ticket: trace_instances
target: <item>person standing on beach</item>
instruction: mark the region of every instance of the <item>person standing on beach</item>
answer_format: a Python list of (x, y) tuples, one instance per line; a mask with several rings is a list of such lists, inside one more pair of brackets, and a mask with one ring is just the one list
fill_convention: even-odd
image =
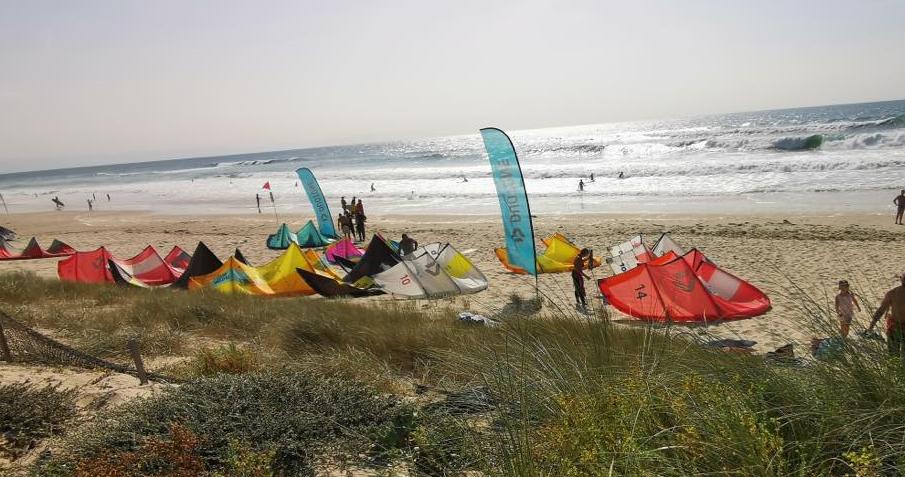
[(571, 274), (573, 280), (574, 292), (576, 300), (576, 308), (581, 311), (587, 311), (586, 293), (584, 279), (592, 279), (584, 273), (585, 263), (589, 262), (589, 268), (591, 262), (590, 258), (591, 252), (588, 248), (583, 248), (573, 262)]
[(338, 217), (337, 223), (341, 230), (343, 234), (344, 239), (351, 239), (351, 221), (347, 213), (341, 213)]
[(347, 204), (346, 200), (344, 196), (342, 196), (341, 199), (341, 205), (343, 212), (346, 212), (347, 210)]
[(256, 200), (258, 213), (260, 214), (262, 213), (261, 208), (261, 201), (260, 194), (258, 193), (256, 193)]
[(867, 331), (872, 331), (877, 322), (882, 318), (887, 311), (891, 312), (887, 320), (887, 324), (886, 329), (888, 350), (891, 355), (897, 356), (905, 358), (905, 272), (900, 277), (900, 285), (886, 293), (869, 326)]
[(108, 200), (109, 203), (111, 201), (111, 197), (109, 193), (107, 193), (106, 196)]
[(851, 292), (849, 283), (845, 279), (838, 282), (839, 293), (835, 298), (835, 307), (839, 321), (840, 327), (840, 334), (844, 339), (848, 336), (856, 308), (860, 312), (861, 308), (857, 300), (857, 296)]
[(897, 207), (897, 212), (896, 216), (895, 223), (899, 225), (903, 225), (903, 214), (905, 214), (905, 190), (901, 190), (900, 194), (892, 201)]
[(399, 244), (400, 248), (400, 251), (403, 256), (408, 255), (413, 253), (417, 250), (418, 246), (418, 242), (410, 237), (406, 234), (402, 234), (402, 238)]
[(578, 185), (578, 190), (579, 192), (583, 192), (584, 190), (584, 183), (582, 179), (580, 179)]
[(91, 199), (87, 199), (88, 206), (88, 210), (90, 213), (93, 209), (93, 202)]
[(363, 204), (361, 199), (358, 199), (357, 203), (355, 204), (354, 209), (355, 227), (357, 235), (360, 241), (365, 241), (365, 225), (366, 217), (364, 213), (364, 209)]

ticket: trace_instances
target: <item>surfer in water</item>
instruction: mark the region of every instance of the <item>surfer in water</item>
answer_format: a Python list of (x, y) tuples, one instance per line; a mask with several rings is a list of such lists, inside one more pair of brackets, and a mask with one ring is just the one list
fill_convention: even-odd
[(590, 174), (589, 178), (590, 182), (595, 182), (594, 173), (590, 173)]
[(462, 181), (460, 182), (464, 183), (467, 183), (468, 181), (467, 177), (463, 175), (462, 177)]
[(895, 221), (895, 223), (899, 225), (903, 225), (903, 214), (905, 214), (905, 190), (901, 190), (900, 194), (892, 201), (897, 207), (897, 211)]
[(581, 179), (580, 178), (578, 185), (578, 190), (579, 192), (583, 192), (584, 190), (584, 181)]
[(376, 191), (374, 183), (373, 182), (370, 186), (370, 190), (371, 192), (375, 192)]
[(617, 178), (619, 179), (623, 179), (625, 178), (624, 173), (623, 171), (620, 171)]

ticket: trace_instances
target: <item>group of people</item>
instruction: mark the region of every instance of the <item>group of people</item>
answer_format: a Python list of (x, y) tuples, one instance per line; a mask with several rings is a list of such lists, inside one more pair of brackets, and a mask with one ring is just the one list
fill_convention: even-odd
[[(905, 273), (899, 276), (900, 285), (887, 292), (874, 314), (866, 332), (872, 332), (879, 321), (886, 316), (886, 329), (888, 352), (893, 355), (905, 358)], [(859, 303), (860, 297), (852, 291), (849, 283), (845, 279), (838, 282), (839, 293), (835, 296), (835, 308), (840, 328), (840, 335), (844, 338), (848, 336), (851, 325), (854, 319), (855, 311), (862, 311)]]
[(367, 218), (365, 214), (363, 203), (360, 198), (353, 197), (351, 203), (347, 203), (344, 195), (341, 199), (342, 212), (338, 216), (337, 224), (346, 239), (352, 238), (355, 241), (366, 241), (365, 225)]
[[(578, 192), (584, 192), (585, 183), (584, 179), (580, 179), (578, 185)], [(588, 176), (589, 182), (596, 182), (594, 173), (590, 173), (589, 178)], [(620, 171), (618, 174), (617, 179), (625, 179), (624, 171)], [(905, 191), (902, 192), (905, 193)]]

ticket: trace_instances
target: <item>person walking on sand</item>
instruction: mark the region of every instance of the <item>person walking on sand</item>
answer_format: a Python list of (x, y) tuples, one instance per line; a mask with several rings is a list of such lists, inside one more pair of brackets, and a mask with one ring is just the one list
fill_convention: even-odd
[(358, 200), (354, 207), (354, 211), (355, 227), (358, 238), (361, 242), (365, 240), (365, 228), (366, 216), (365, 216), (363, 204), (361, 199)]
[(579, 192), (583, 192), (584, 190), (584, 183), (582, 179), (580, 179), (578, 185), (578, 190)]
[(892, 201), (897, 207), (897, 211), (895, 221), (895, 223), (899, 225), (903, 225), (903, 215), (905, 215), (905, 190), (901, 190), (900, 194)]
[(835, 307), (839, 321), (841, 337), (845, 338), (849, 335), (850, 327), (853, 320), (856, 307), (860, 313), (861, 309), (855, 294), (851, 292), (849, 283), (845, 279), (838, 282), (839, 293), (835, 298)]
[(591, 252), (588, 248), (583, 248), (573, 262), (573, 266), (571, 273), (574, 289), (574, 293), (576, 300), (576, 308), (580, 311), (587, 311), (586, 293), (585, 286), (585, 279), (592, 279), (584, 273), (585, 263), (588, 262), (588, 267), (591, 267)]
[(338, 217), (337, 223), (341, 230), (343, 234), (344, 239), (351, 239), (351, 221), (347, 213), (341, 213)]
[(905, 358), (905, 272), (900, 277), (900, 285), (887, 292), (884, 297), (879, 307), (874, 314), (871, 322), (868, 328), (868, 332), (872, 331), (877, 322), (890, 310), (890, 314), (887, 318), (886, 329), (888, 350), (891, 355), (897, 356)]
[(261, 201), (260, 194), (258, 193), (256, 193), (256, 200), (258, 213), (260, 214), (262, 213), (261, 208)]
[(401, 255), (405, 256), (413, 253), (417, 250), (418, 246), (418, 242), (407, 235), (408, 234), (402, 233), (402, 238), (399, 244), (400, 248)]

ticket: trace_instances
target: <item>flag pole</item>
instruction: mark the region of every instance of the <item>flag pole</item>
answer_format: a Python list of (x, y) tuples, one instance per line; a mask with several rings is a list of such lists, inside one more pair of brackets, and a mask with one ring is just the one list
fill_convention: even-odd
[(2, 194), (0, 194), (0, 202), (2, 202), (4, 208), (7, 216), (9, 213), (5, 199), (4, 199)]

